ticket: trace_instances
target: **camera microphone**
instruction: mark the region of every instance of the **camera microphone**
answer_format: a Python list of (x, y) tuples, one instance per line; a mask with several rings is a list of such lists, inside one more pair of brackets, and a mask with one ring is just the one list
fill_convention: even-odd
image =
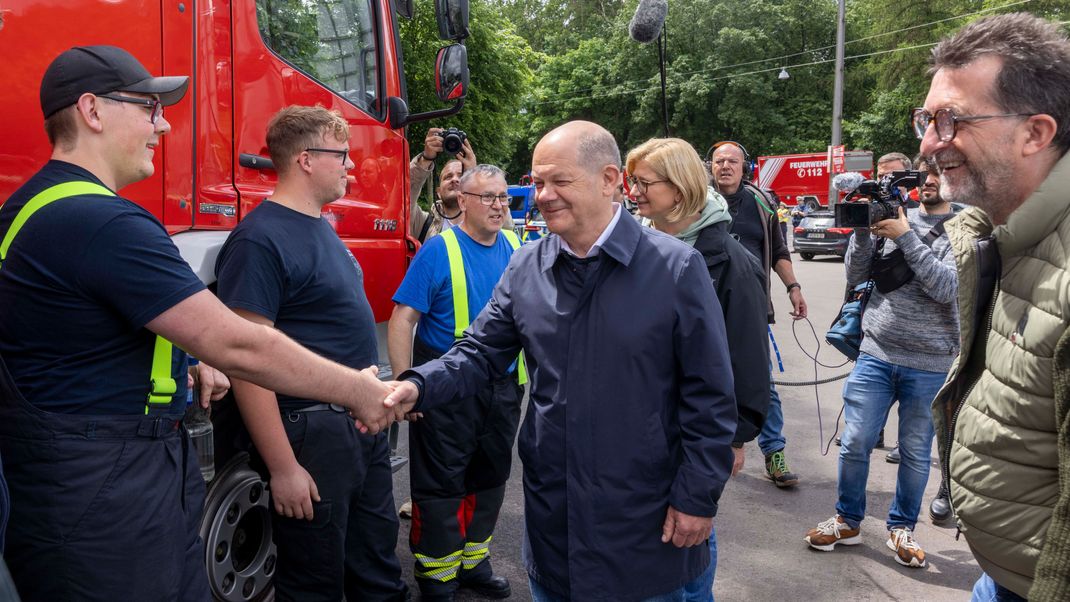
[(632, 19), (629, 24), (629, 34), (632, 39), (643, 44), (654, 42), (658, 37), (664, 26), (667, 13), (667, 0), (640, 0)]
[(865, 179), (863, 175), (857, 172), (847, 172), (833, 176), (832, 184), (835, 189), (842, 192), (848, 192), (856, 190), (862, 183)]

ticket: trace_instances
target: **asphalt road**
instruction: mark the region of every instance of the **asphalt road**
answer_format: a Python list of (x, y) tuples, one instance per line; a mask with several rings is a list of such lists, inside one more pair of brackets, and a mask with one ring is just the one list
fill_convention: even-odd
[[(885, 545), (887, 538), (884, 522), (894, 492), (896, 467), (884, 461), (885, 450), (873, 451), (867, 503), (869, 514), (862, 525), (863, 544), (826, 553), (812, 550), (803, 541), (804, 532), (835, 513), (837, 456), (838, 447), (832, 446), (827, 456), (821, 453), (833, 433), (841, 403), (842, 380), (814, 387), (778, 386), (785, 413), (788, 461), (802, 481), (795, 489), (779, 490), (764, 478), (764, 462), (755, 444), (748, 444), (746, 468), (726, 486), (715, 523), (719, 552), (714, 594), (719, 601), (852, 600), (968, 600), (970, 589), (980, 572), (963, 539), (956, 541), (954, 527), (935, 527), (928, 519), (927, 508), (939, 485), (935, 447), (932, 470), (915, 536), (928, 555), (929, 565), (921, 570), (899, 566)], [(844, 269), (841, 259), (829, 257), (806, 262), (794, 256), (795, 271), (809, 305), (810, 319), (822, 344), (819, 359), (827, 365), (841, 364), (845, 358), (823, 343), (823, 333), (837, 312), (844, 287)], [(523, 498), (519, 462), (514, 452), (514, 469), (491, 548), (495, 571), (509, 578), (513, 586), (512, 600), (530, 600), (520, 554), (523, 523)], [(772, 328), (783, 358), (784, 372), (773, 375), (776, 380), (788, 382), (815, 380), (814, 362), (801, 349), (814, 353), (817, 343), (806, 322), (791, 323), (786, 295), (775, 285), (773, 298), (779, 322)], [(403, 520), (397, 551), (410, 586), (415, 587), (412, 577), (412, 556), (407, 545), (409, 522)], [(408, 498), (408, 468), (395, 475), (395, 498), (398, 506)], [(818, 368), (817, 379), (847, 373), (850, 365), (835, 369)], [(885, 435), (890, 444), (896, 440), (894, 410)], [(406, 452), (406, 430), (402, 426), (401, 453)], [(459, 600), (479, 600), (461, 593)]]

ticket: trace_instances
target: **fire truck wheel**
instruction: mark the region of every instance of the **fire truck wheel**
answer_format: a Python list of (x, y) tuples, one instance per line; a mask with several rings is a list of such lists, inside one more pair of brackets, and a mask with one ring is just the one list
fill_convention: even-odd
[(805, 261), (810, 261), (815, 258), (815, 254), (810, 252), (800, 252), (800, 257)]
[(257, 472), (250, 468), (248, 454), (240, 453), (233, 458), (212, 481), (208, 490), (200, 534), (205, 546), (205, 561), (211, 590), (215, 600), (230, 602), (244, 601), (269, 602), (275, 600), (272, 581), (277, 559), (276, 550), (272, 537), (269, 495), (266, 484)]

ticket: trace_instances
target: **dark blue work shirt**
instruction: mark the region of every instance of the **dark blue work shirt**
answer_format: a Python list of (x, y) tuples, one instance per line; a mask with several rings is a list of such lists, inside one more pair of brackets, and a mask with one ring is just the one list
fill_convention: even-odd
[[(229, 307), (251, 311), (273, 321), (276, 328), (307, 348), (328, 359), (356, 369), (364, 369), (376, 363), (378, 358), (374, 316), (364, 291), (363, 273), (359, 264), (325, 219), (306, 215), (274, 202), (262, 203), (243, 220), (227, 239), (217, 260), (218, 296)], [(289, 407), (307, 406), (311, 401), (278, 394), (279, 405)]]
[[(118, 196), (84, 195), (56, 201), (35, 212), (14, 239), (0, 273), (0, 351), (21, 393), (33, 405), (50, 412), (92, 414), (133, 414), (143, 412), (149, 388), (155, 335), (143, 327), (163, 312), (205, 288), (181, 256), (159, 220), (143, 208)], [(21, 187), (0, 207), (0, 237), (5, 235), (18, 211), (36, 194), (56, 184), (73, 181), (102, 182), (83, 168), (53, 159)], [(184, 404), (186, 395), (186, 355), (175, 348), (172, 369), (178, 388), (173, 400)]]
[(566, 257), (555, 234), (519, 249), (483, 311), (447, 355), (400, 375), (421, 381), (423, 394), (418, 409), (447, 408), (452, 400), (473, 395), (496, 373), (502, 373), (523, 346), (531, 380), (530, 400), (517, 440), (523, 466), (528, 573), (548, 590), (578, 600), (639, 600), (676, 590), (708, 568), (708, 546), (680, 549), (660, 541), (668, 506), (695, 516), (712, 516), (734, 460), (730, 445), (736, 429), (736, 404), (723, 315), (703, 257), (683, 242), (622, 217), (593, 260)]

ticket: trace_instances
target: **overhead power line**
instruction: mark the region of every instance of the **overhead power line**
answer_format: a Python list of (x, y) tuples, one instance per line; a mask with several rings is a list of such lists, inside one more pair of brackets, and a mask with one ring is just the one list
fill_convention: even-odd
[[(703, 78), (697, 81), (709, 82), (735, 78), (775, 71), (782, 69), (792, 69), (830, 63), (836, 59), (822, 59), (820, 60), (755, 70), (747, 72), (715, 77)], [(644, 92), (658, 88), (658, 86), (634, 89), (577, 97), (573, 97), (557, 100), (550, 100), (533, 103), (532, 107), (548, 104), (556, 104), (569, 101), (618, 96), (625, 94), (632, 94)], [(931, 47), (938, 43), (934, 42), (908, 47), (903, 47), (848, 56), (844, 57), (844, 61), (891, 53)], [(690, 81), (667, 85), (667, 88), (675, 88), (692, 83), (697, 80), (688, 80)]]
[[(996, 11), (1032, 2), (1034, 0), (1018, 0), (1006, 4), (912, 26), (846, 41), (844, 46), (861, 42), (905, 32), (946, 22)], [(703, 73), (715, 72), (769, 62), (781, 62), (785, 59), (816, 53), (827, 50), (834, 49), (835, 45), (829, 45), (780, 56), (760, 59), (733, 64), (686, 72), (669, 72), (675, 76), (688, 76)], [(534, 106), (553, 103), (559, 101), (549, 100), (559, 96), (569, 96), (573, 99), (587, 98), (571, 96), (577, 94), (584, 94), (603, 89), (610, 89), (620, 86), (636, 85), (645, 82), (647, 78), (636, 80), (632, 80), (609, 84), (602, 84), (590, 88), (551, 94), (545, 98), (549, 99), (534, 104)], [(786, 65), (778, 64), (778, 67), (740, 74), (740, 76), (792, 67), (792, 65)], [(811, 64), (817, 64), (830, 61), (819, 61)], [(607, 93), (612, 96), (618, 93)], [(701, 81), (714, 81), (702, 79)], [(887, 52), (896, 51), (892, 49)], [(806, 65), (812, 63), (802, 63)]]

